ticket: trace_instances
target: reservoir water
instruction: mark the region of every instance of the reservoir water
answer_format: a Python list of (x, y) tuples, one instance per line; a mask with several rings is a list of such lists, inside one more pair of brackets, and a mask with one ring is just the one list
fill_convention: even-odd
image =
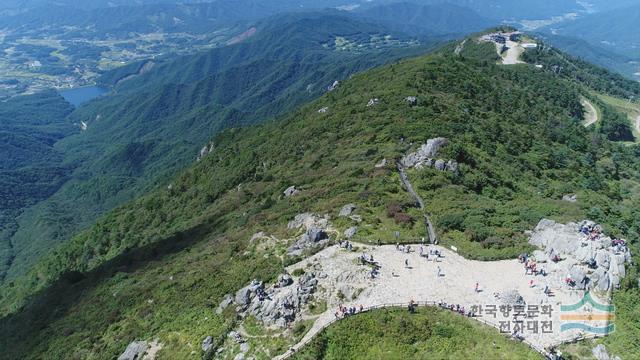
[(100, 87), (94, 86), (87, 86), (89, 87), (84, 87), (67, 90), (59, 91), (60, 95), (64, 97), (67, 101), (76, 107), (86, 102), (102, 95), (108, 92), (108, 90)]

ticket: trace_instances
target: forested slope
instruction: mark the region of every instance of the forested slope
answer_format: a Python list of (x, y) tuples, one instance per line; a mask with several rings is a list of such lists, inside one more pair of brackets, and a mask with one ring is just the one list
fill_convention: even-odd
[[(640, 184), (638, 146), (612, 142), (607, 134), (583, 128), (581, 97), (605, 85), (610, 93), (638, 92), (627, 81), (614, 86), (590, 66), (570, 62), (591, 79), (525, 65), (501, 66), (495, 63), (495, 46), (470, 40), (458, 57), (454, 53), (455, 43), (436, 53), (359, 74), (319, 99), (278, 120), (257, 126), (223, 131), (213, 138), (214, 150), (200, 162), (164, 182), (164, 186), (105, 215), (98, 223), (46, 257), (27, 275), (5, 285), (0, 293), (2, 308), (0, 345), (8, 358), (33, 359), (45, 353), (54, 357), (114, 358), (133, 340), (159, 338), (164, 345), (161, 355), (171, 358), (201, 357), (197, 347), (207, 334), (222, 340), (235, 323), (235, 316), (213, 311), (225, 293), (234, 292), (253, 278), (271, 280), (294, 258), (287, 257), (284, 250), (299, 233), (286, 227), (294, 215), (308, 211), (335, 216), (344, 203), (355, 203), (362, 218), (357, 239), (365, 242), (374, 239), (395, 242), (392, 233), (399, 230), (408, 239), (424, 236), (421, 215), (402, 188), (394, 161), (429, 139), (440, 136), (450, 139), (440, 156), (458, 161), (459, 174), (429, 168), (409, 173), (434, 218), (442, 243), (456, 245), (465, 256), (482, 259), (511, 258), (527, 247), (525, 234), (543, 217), (565, 221), (590, 218), (603, 224), (608, 232), (628, 239), (635, 250), (640, 227), (635, 211), (640, 204), (637, 189)], [(639, 338), (632, 321), (638, 307), (637, 269), (631, 268), (615, 298), (618, 309), (618, 332), (607, 338), (614, 352), (633, 351)], [(280, 240), (265, 247), (249, 239), (260, 230)], [(301, 192), (294, 197), (283, 197), (283, 190), (294, 184)], [(355, 224), (344, 218), (333, 223), (341, 231)], [(561, 201), (563, 194), (579, 193), (578, 203)], [(416, 107), (405, 102), (406, 96), (417, 96)], [(286, 349), (285, 337), (271, 350)], [(383, 157), (389, 161), (386, 167), (374, 168)], [(390, 209), (406, 214), (400, 218), (390, 215)], [(375, 106), (366, 106), (374, 98), (380, 99)], [(570, 61), (565, 57), (546, 61)]]
[[(102, 97), (74, 111), (69, 118), (70, 122), (87, 124), (87, 130), (56, 143), (56, 149), (63, 153), (65, 165), (73, 169), (73, 174), (63, 186), (46, 200), (27, 210), (19, 220), (19, 228), (10, 238), (14, 245), (14, 259), (7, 274), (11, 278), (24, 273), (44, 253), (92, 224), (99, 215), (166, 181), (168, 177), (195, 161), (199, 151), (215, 133), (228, 127), (259, 123), (291, 110), (325, 92), (334, 81), (348, 78), (351, 74), (422, 51), (428, 47), (403, 36), (392, 36), (393, 41), (385, 40), (385, 35), (392, 35), (379, 27), (344, 17), (317, 12), (278, 17), (264, 22), (255, 37), (246, 42), (162, 63), (145, 73), (117, 85), (113, 94)], [(335, 49), (336, 36), (363, 45), (352, 51)]]

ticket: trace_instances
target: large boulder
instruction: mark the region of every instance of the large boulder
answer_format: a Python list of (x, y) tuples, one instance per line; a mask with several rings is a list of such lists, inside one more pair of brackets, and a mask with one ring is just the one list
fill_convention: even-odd
[(591, 274), (591, 279), (592, 279), (595, 290), (602, 292), (608, 291), (610, 287), (610, 277), (607, 271), (603, 267), (599, 267), (595, 272)]
[(602, 268), (609, 269), (611, 261), (611, 258), (609, 252), (605, 250), (598, 250), (596, 254), (595, 258), (597, 266)]
[(122, 354), (118, 358), (118, 360), (141, 360), (149, 347), (147, 342), (143, 341), (135, 341), (130, 343)]
[(203, 341), (201, 347), (203, 352), (208, 353), (211, 351), (212, 351), (214, 345), (212, 336), (207, 336)]
[(584, 278), (585, 280), (586, 275), (582, 268), (581, 267), (576, 265), (571, 268), (570, 273), (571, 278), (575, 281), (576, 285), (575, 284), (575, 288), (583, 290), (586, 288), (586, 284)]
[(352, 238), (357, 232), (358, 228), (356, 227), (351, 227), (347, 229), (346, 229), (344, 233), (344, 236), (348, 239)]
[(610, 356), (609, 355), (605, 346), (601, 344), (598, 345), (592, 349), (592, 353), (595, 359), (600, 360), (611, 360)]
[(216, 310), (217, 315), (218, 314), (221, 314), (226, 308), (234, 302), (234, 297), (230, 294), (226, 294), (225, 296), (218, 306)]
[[(407, 154), (406, 156), (401, 159), (401, 164), (406, 167), (410, 168), (415, 167), (431, 166), (433, 162), (433, 158), (436, 156), (440, 149), (448, 143), (448, 139), (440, 137), (427, 140), (427, 143), (422, 145), (417, 152)], [(446, 162), (442, 162), (442, 170), (444, 170), (446, 166)]]
[(259, 293), (264, 291), (264, 285), (261, 281), (253, 280), (250, 284), (237, 291), (235, 297), (235, 302), (237, 306), (245, 307), (250, 304), (253, 298)]
[(351, 215), (354, 211), (356, 208), (355, 204), (349, 203), (351, 204), (344, 205), (341, 209), (339, 213), (339, 216), (342, 217), (347, 217)]
[(320, 241), (328, 238), (328, 236), (326, 232), (322, 229), (321, 229), (313, 227), (307, 230), (304, 236), (308, 237), (308, 241), (316, 243)]
[(283, 193), (285, 196), (286, 197), (290, 197), (298, 194), (299, 192), (299, 191), (295, 186), (291, 186), (286, 189), (285, 189)]
[(405, 98), (405, 102), (410, 106), (416, 106), (418, 102), (418, 100), (416, 96), (409, 96)]
[(435, 161), (435, 165), (434, 166), (437, 170), (444, 171), (446, 167), (446, 164), (444, 160), (440, 159), (439, 159)]
[(281, 287), (285, 287), (290, 285), (294, 282), (292, 277), (290, 275), (286, 274), (282, 274), (278, 276), (277, 282), (277, 286)]
[(575, 224), (571, 224), (567, 225), (559, 224), (554, 221), (546, 219), (542, 219), (538, 224), (534, 230), (529, 241), (530, 244), (549, 251), (553, 250), (555, 254), (561, 255), (574, 254), (577, 250), (581, 248), (581, 241)]

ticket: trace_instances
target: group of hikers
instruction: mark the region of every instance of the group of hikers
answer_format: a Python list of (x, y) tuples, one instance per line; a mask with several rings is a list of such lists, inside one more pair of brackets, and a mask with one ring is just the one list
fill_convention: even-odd
[(347, 307), (341, 304), (338, 309), (334, 314), (336, 318), (342, 318), (359, 313), (364, 311), (364, 309), (363, 305)]
[[(425, 252), (424, 246), (420, 245), (419, 248), (419, 253), (420, 257), (425, 257), (429, 260), (432, 259), (436, 260), (443, 257), (441, 250), (429, 248), (429, 252)], [(408, 254), (414, 251), (411, 245), (402, 245), (396, 242), (396, 250), (403, 252)]]
[(599, 240), (602, 234), (602, 230), (600, 226), (599, 225), (591, 224), (585, 224), (580, 227), (580, 232), (588, 237), (588, 239), (592, 241)]
[(465, 307), (458, 304), (448, 304), (444, 301), (440, 301), (438, 304), (441, 308), (449, 310), (460, 314), (464, 316), (470, 317), (474, 317), (475, 315), (475, 310), (471, 308), (472, 309), (465, 309)]
[[(518, 256), (518, 260), (524, 265), (525, 275), (541, 276), (546, 277), (547, 273), (544, 266), (539, 266), (535, 259), (532, 259), (527, 253), (523, 253)], [(548, 285), (545, 286), (543, 291), (545, 295), (549, 296), (551, 295), (551, 291)], [(528, 284), (531, 288), (535, 287), (535, 283), (534, 279), (530, 279)]]
[(339, 247), (342, 248), (343, 248), (349, 251), (353, 251), (353, 244), (350, 242), (346, 240), (344, 240), (339, 241)]

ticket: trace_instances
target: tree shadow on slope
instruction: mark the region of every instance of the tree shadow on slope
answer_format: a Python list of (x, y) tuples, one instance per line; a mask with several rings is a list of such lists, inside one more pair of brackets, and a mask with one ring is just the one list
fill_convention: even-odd
[(74, 271), (65, 273), (54, 283), (34, 295), (22, 309), (15, 313), (0, 319), (0, 348), (10, 351), (2, 354), (9, 359), (24, 358), (25, 353), (43, 339), (34, 338), (32, 335), (44, 329), (57, 320), (65, 317), (82, 298), (82, 296), (119, 272), (133, 273), (142, 268), (151, 262), (180, 252), (185, 249), (194, 245), (205, 238), (221, 225), (222, 219), (212, 219), (194, 227), (166, 238), (141, 247), (130, 250), (86, 273)]

